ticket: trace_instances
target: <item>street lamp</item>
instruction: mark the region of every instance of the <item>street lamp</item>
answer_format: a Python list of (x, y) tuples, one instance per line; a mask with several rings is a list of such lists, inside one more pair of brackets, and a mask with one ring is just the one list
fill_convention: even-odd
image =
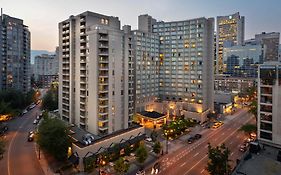
[(168, 154), (168, 130), (166, 133), (166, 154)]

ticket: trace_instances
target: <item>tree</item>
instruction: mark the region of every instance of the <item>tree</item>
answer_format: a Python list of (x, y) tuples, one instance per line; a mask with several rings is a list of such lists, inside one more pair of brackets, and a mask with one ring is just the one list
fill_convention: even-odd
[(51, 88), (46, 94), (43, 98), (42, 103), (42, 108), (46, 110), (51, 111), (58, 109), (58, 92), (56, 88)]
[(240, 131), (242, 131), (246, 134), (250, 135), (252, 133), (257, 131), (257, 129), (256, 125), (252, 124), (246, 124), (242, 126), (239, 130)]
[(5, 151), (5, 141), (2, 139), (0, 139), (0, 159), (4, 158), (3, 157), (3, 155)]
[(154, 130), (153, 130), (150, 135), (151, 138), (154, 143), (156, 141), (158, 137), (158, 133)]
[(256, 118), (257, 116), (257, 101), (255, 100), (251, 103), (250, 107), (250, 111), (249, 109), (250, 113), (252, 113)]
[(148, 156), (148, 153), (145, 146), (143, 144), (139, 144), (141, 145), (137, 148), (136, 153), (136, 158), (138, 162), (142, 164), (143, 163), (144, 163)]
[(157, 154), (159, 154), (161, 150), (162, 147), (160, 142), (158, 141), (154, 143), (156, 144), (153, 145), (153, 152)]
[(129, 169), (129, 165), (130, 167), (129, 163), (126, 162), (123, 157), (121, 157), (116, 161), (115, 162), (114, 169), (117, 173), (118, 174), (125, 174)]
[(58, 160), (63, 161), (61, 160), (66, 160), (68, 151), (68, 147), (71, 146), (70, 137), (69, 139), (68, 133), (68, 129), (66, 125), (60, 120), (56, 118), (45, 118), (39, 126), (37, 137), (37, 142), (41, 148), (47, 152), (52, 155)]
[(209, 159), (207, 164), (207, 168), (208, 172), (212, 175), (227, 175), (231, 172), (230, 170), (229, 159), (230, 151), (223, 143), (221, 146), (213, 147), (212, 148), (210, 144), (208, 144), (208, 157)]

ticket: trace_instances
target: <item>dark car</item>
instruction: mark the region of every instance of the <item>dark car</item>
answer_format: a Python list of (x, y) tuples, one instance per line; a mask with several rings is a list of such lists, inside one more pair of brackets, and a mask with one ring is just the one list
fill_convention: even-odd
[(195, 139), (194, 137), (190, 137), (187, 141), (189, 144), (193, 143)]
[(199, 139), (203, 136), (201, 134), (197, 134), (193, 137), (197, 140)]
[(4, 134), (7, 130), (8, 132), (8, 125), (5, 123), (0, 123), (0, 134)]

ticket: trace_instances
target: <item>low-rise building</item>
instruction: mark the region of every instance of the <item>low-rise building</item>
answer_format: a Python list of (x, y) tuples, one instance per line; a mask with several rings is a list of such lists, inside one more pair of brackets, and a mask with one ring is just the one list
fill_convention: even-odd
[(245, 92), (250, 88), (254, 87), (256, 84), (256, 79), (254, 78), (248, 78), (236, 77), (232, 77), (228, 75), (216, 75), (215, 78), (215, 91), (221, 91), (235, 93), (241, 93)]

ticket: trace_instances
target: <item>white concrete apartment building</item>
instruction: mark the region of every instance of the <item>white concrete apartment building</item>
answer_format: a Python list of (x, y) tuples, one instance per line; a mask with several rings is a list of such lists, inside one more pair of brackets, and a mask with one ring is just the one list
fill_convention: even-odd
[(277, 62), (268, 62), (259, 66), (258, 90), (258, 119), (257, 123), (258, 133), (258, 139), (263, 143), (279, 147), (281, 148), (281, 108), (280, 110), (281, 102), (281, 64)]
[(146, 110), (148, 110), (148, 106), (156, 100), (159, 96), (159, 39), (159, 35), (152, 33), (144, 32), (137, 30), (138, 31), (133, 31), (134, 41), (135, 56), (136, 66), (136, 99), (135, 103), (136, 111), (139, 112)]
[(236, 45), (241, 45), (244, 43), (245, 27), (245, 18), (244, 16), (240, 16), (239, 12), (233, 14), (225, 16), (219, 16), (217, 17), (216, 26), (216, 55), (216, 63), (215, 61), (216, 69), (216, 73), (223, 73), (224, 69), (223, 58), (223, 51), (224, 47), (228, 47)]
[(59, 24), (59, 80), (60, 84), (59, 89), (59, 112), (62, 119), (94, 134), (101, 135), (106, 135), (118, 130), (127, 128), (132, 120), (134, 109), (134, 65), (133, 58), (132, 39), (129, 26), (125, 26), (123, 31), (120, 28), (120, 22), (118, 17), (107, 16), (87, 11), (76, 16), (72, 16)]
[(203, 113), (209, 110), (213, 110), (213, 94), (214, 86), (213, 79), (214, 81), (213, 71), (214, 51), (213, 47), (214, 39), (213, 41), (214, 33), (214, 18), (205, 19), (207, 18), (198, 18), (196, 19), (168, 22), (158, 22), (153, 25), (153, 32), (158, 34), (160, 37), (160, 46), (159, 53), (160, 65), (159, 96), (161, 100), (184, 102), (185, 108), (188, 111), (192, 112)]
[[(173, 106), (174, 110), (169, 112), (179, 115), (187, 112), (189, 117), (195, 118), (213, 110), (213, 93), (214, 86), (213, 82), (214, 78), (213, 74), (214, 48), (213, 50), (214, 24), (214, 19), (199, 18), (195, 19), (179, 21), (167, 22), (162, 21), (158, 22), (149, 15), (141, 15), (139, 18), (139, 24), (146, 24), (147, 30), (143, 26), (139, 26), (139, 30), (135, 32), (135, 38), (139, 38), (137, 42), (141, 47), (136, 47), (136, 53), (143, 54), (145, 53), (150, 56), (136, 55), (136, 75), (137, 79), (136, 90), (136, 111), (139, 112), (144, 110), (149, 111), (155, 111), (161, 113), (167, 113), (170, 107)], [(154, 30), (148, 33), (150, 24)]]

